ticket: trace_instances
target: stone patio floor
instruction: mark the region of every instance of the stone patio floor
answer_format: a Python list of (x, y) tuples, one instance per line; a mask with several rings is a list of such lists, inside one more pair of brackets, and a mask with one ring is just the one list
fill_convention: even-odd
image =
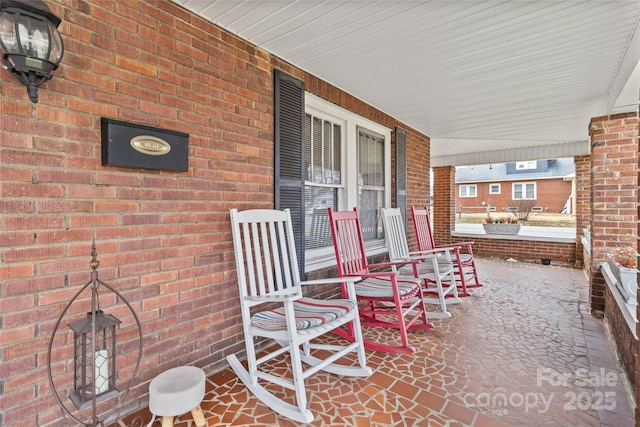
[[(448, 319), (431, 319), (436, 328), (422, 333), (411, 334), (412, 344), (418, 349), (413, 355), (393, 355), (367, 351), (368, 363), (375, 373), (368, 379), (339, 378), (322, 372), (313, 376), (307, 381), (308, 396), (315, 419), (310, 426), (600, 426), (623, 427), (635, 425), (633, 404), (629, 385), (606, 335), (604, 322), (589, 315), (587, 304), (588, 283), (582, 270), (564, 267), (510, 262), (494, 259), (478, 259), (478, 268), (484, 287), (473, 289), (473, 295), (463, 299), (462, 303), (449, 306), (452, 317)], [(231, 370), (227, 369), (208, 377), (207, 395), (201, 405), (210, 426), (292, 426), (296, 424), (274, 413), (249, 393)], [(146, 426), (152, 418), (147, 408), (116, 422), (118, 426)], [(365, 329), (366, 337), (395, 337), (394, 332)], [(194, 426), (190, 413), (175, 419), (176, 427)], [(152, 426), (161, 426), (157, 418)]]

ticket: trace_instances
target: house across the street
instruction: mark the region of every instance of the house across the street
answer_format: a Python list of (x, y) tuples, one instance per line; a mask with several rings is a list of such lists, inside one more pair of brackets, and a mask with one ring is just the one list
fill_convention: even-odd
[(525, 206), (534, 212), (571, 213), (575, 212), (574, 206), (575, 198), (575, 170), (573, 158), (561, 158), (559, 159), (538, 160), (495, 164), (477, 165), (457, 168), (455, 177), (456, 193), (455, 201), (457, 212), (503, 212), (521, 209)]

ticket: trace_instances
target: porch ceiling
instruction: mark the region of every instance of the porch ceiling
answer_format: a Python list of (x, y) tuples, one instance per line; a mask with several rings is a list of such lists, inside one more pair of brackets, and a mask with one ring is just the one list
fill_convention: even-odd
[(638, 110), (640, 81), (640, 0), (477, 1), (355, 0), (173, 0), (216, 24), (380, 109), (432, 138), (432, 165), (460, 165), (567, 156), (589, 153), (588, 125), (591, 117)]

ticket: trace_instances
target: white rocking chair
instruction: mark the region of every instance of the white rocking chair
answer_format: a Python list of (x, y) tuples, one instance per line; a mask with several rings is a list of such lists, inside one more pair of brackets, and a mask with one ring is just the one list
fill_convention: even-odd
[[(458, 294), (454, 268), (450, 252), (452, 248), (439, 248), (417, 252), (409, 252), (401, 210), (396, 208), (381, 208), (387, 249), (391, 263), (407, 262), (408, 263), (397, 270), (400, 275), (414, 277), (423, 280), (423, 292), (425, 296), (424, 300), (425, 304), (439, 304), (441, 311), (437, 312), (427, 312), (430, 318), (446, 318), (452, 316), (447, 310), (446, 302), (457, 303), (461, 301)], [(426, 298), (427, 294), (437, 294), (437, 298)], [(435, 293), (431, 286), (435, 285)]]
[[(314, 417), (307, 402), (305, 380), (320, 370), (343, 376), (368, 377), (373, 371), (367, 367), (354, 284), (360, 277), (350, 278), (324, 279), (301, 282), (299, 273), (290, 214), (288, 210), (255, 210), (239, 211), (233, 208), (230, 212), (248, 369), (243, 366), (235, 354), (227, 356), (227, 361), (236, 374), (249, 390), (266, 405), (278, 413), (294, 421), (305, 423), (311, 422)], [(344, 299), (316, 299), (303, 297), (302, 285), (319, 285), (340, 283)], [(341, 345), (311, 343), (312, 340), (335, 329), (346, 327), (355, 340)], [(259, 379), (295, 391), (295, 405), (278, 397), (258, 382)], [(275, 369), (270, 370), (267, 362), (279, 356), (290, 364), (293, 379), (274, 375)], [(256, 357), (255, 339), (272, 338), (278, 345), (275, 350), (259, 358)], [(350, 353), (356, 353), (357, 361), (347, 365), (334, 362)]]

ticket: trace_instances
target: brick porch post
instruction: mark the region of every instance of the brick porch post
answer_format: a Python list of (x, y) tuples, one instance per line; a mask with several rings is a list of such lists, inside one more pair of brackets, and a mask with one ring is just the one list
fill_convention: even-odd
[(590, 293), (590, 309), (593, 315), (602, 316), (605, 308), (605, 281), (598, 267), (606, 258), (606, 254), (613, 251), (619, 245), (637, 245), (637, 239), (638, 145), (637, 115), (633, 112), (615, 115), (592, 118), (589, 129), (592, 152), (591, 178), (592, 190), (592, 206), (591, 217), (592, 243), (591, 262), (589, 271)]
[(455, 166), (445, 166), (443, 167), (434, 167), (433, 203), (432, 224), (434, 231), (434, 236), (435, 244), (439, 245), (451, 243), (451, 231), (455, 229)]
[[(591, 155), (574, 156), (576, 195), (576, 254), (576, 267), (590, 266), (590, 259), (584, 259), (582, 239), (584, 236), (584, 228), (590, 224), (591, 216)], [(591, 251), (591, 246), (586, 250)]]

